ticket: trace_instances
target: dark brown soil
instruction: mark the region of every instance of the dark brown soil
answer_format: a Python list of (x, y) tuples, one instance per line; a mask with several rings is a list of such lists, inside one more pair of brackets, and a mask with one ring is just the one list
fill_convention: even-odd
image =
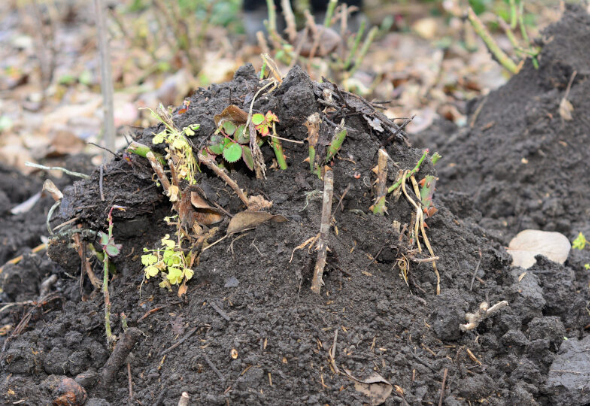
[[(324, 183), (309, 172), (306, 145), (283, 143), (290, 167), (284, 171), (269, 169), (266, 180), (257, 180), (248, 169), (236, 166), (230, 175), (250, 195), (260, 194), (273, 201), (272, 213), (284, 215), (289, 222), (263, 224), (254, 230), (226, 239), (202, 253), (186, 295), (181, 298), (158, 287), (157, 281), (144, 281), (140, 256), (144, 247), (153, 248), (164, 235), (174, 230), (162, 220), (170, 211), (170, 204), (153, 182), (151, 170), (143, 158), (117, 159), (106, 166), (101, 197), (98, 172), (64, 190), (64, 201), (54, 225), (75, 218), (88, 230), (105, 230), (107, 212), (114, 203), (128, 208), (115, 214), (115, 238), (124, 248), (114, 262), (118, 271), (111, 281), (113, 332), (122, 337), (121, 312), (141, 334), (128, 360), (134, 395), (130, 401), (127, 364), (108, 385), (101, 376), (110, 353), (105, 342), (103, 296), (85, 280), (80, 285), (80, 260), (66, 237), (53, 243), (49, 256), (60, 266), (34, 256), (3, 271), (19, 275), (28, 283), (4, 285), (4, 302), (37, 299), (40, 282), (53, 272), (59, 276), (52, 301), (40, 305), (14, 307), (0, 314), (2, 325), (26, 321), (22, 332), (2, 337), (3, 346), (0, 396), (5, 404), (49, 404), (56, 396), (57, 383), (64, 377), (73, 377), (88, 391), (88, 405), (176, 405), (183, 391), (190, 393), (191, 404), (218, 405), (342, 404), (357, 405), (369, 403), (347, 376), (333, 371), (329, 355), (337, 331), (335, 364), (361, 380), (376, 372), (397, 387), (384, 404), (429, 404), (466, 405), (481, 402), (494, 405), (580, 405), (590, 402), (590, 392), (583, 389), (589, 375), (587, 358), (588, 278), (581, 263), (590, 261), (587, 254), (575, 252), (563, 266), (540, 257), (532, 269), (509, 268), (510, 258), (503, 247), (507, 238), (534, 219), (528, 202), (544, 199), (536, 210), (544, 212), (546, 193), (555, 193), (552, 201), (572, 216), (549, 211), (535, 224), (546, 229), (561, 229), (571, 236), (587, 218), (587, 195), (588, 149), (581, 148), (588, 137), (583, 95), (588, 64), (574, 62), (565, 45), (582, 58), (586, 46), (573, 47), (579, 37), (588, 36), (589, 18), (577, 10), (547, 31), (554, 39), (545, 46), (539, 72), (528, 66), (502, 89), (489, 95), (471, 131), (462, 131), (441, 148), (446, 155), (439, 168), (440, 186), (434, 200), (440, 211), (426, 221), (441, 277), (441, 295), (435, 295), (436, 279), (430, 263), (411, 264), (409, 286), (401, 279), (397, 261), (407, 248), (408, 239), (393, 229), (392, 221), (409, 224), (413, 207), (403, 198), (389, 201), (388, 217), (373, 216), (369, 211), (378, 149), (394, 128), (374, 131), (358, 111), (368, 105), (350, 96), (339, 102), (350, 132), (334, 165), (335, 225), (330, 232), (328, 264), (320, 297), (309, 290), (316, 253), (293, 249), (320, 231), (321, 199), (306, 199), (306, 192), (321, 191)], [(317, 100), (326, 84), (313, 83), (299, 68), (293, 69), (279, 88), (254, 103), (255, 112), (275, 111), (281, 121), (278, 131), (285, 138), (303, 140), (308, 135), (303, 123), (309, 115), (324, 108)], [(195, 146), (214, 131), (213, 116), (232, 103), (247, 110), (254, 94), (262, 85), (249, 65), (237, 71), (233, 81), (197, 91), (187, 113), (174, 116), (177, 127), (201, 123)], [(217, 177), (204, 170), (197, 181), (208, 197), (233, 214), (245, 209), (234, 193)], [(397, 139), (386, 148), (392, 159), (390, 174), (413, 167), (423, 152)], [(510, 306), (483, 322), (474, 332), (460, 332), (466, 312), (475, 311), (485, 299), (492, 304), (506, 299)], [(573, 69), (579, 70), (569, 97), (575, 108), (573, 121), (562, 123), (556, 110)], [(155, 127), (138, 134), (140, 141), (150, 145)], [(436, 171), (428, 160), (418, 174), (418, 179)], [(504, 179), (495, 179), (491, 159), (505, 171)], [(528, 158), (527, 175), (511, 161)], [(226, 219), (212, 241), (225, 236)], [(564, 153), (559, 140), (576, 147)], [(482, 129), (491, 119), (497, 123), (486, 132)], [(497, 212), (509, 203), (514, 207), (507, 212)], [(562, 217), (569, 221), (567, 229), (560, 228)], [(95, 262), (95, 271), (100, 278), (102, 265)], [(264, 156), (269, 167), (273, 158), (270, 153)], [(348, 187), (340, 209), (336, 204)]]

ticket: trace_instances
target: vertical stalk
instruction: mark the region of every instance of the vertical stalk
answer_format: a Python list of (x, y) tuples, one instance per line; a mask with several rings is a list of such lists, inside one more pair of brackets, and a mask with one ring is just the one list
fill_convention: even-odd
[(333, 187), (333, 171), (327, 167), (324, 176), (324, 190), (322, 212), (320, 229), (320, 233), (318, 241), (318, 254), (313, 276), (311, 287), (312, 292), (320, 295), (321, 287), (324, 284), (322, 278), (326, 262), (328, 238), (330, 228), (332, 207)]
[[(113, 104), (113, 87), (111, 65), (110, 50), (108, 40), (108, 31), (107, 33), (104, 5), (102, 0), (94, 0), (96, 15), (97, 31), (100, 53), (101, 75), (101, 87), (103, 99), (104, 121), (103, 132), (105, 148), (114, 152), (115, 146), (114, 109)], [(103, 151), (103, 161), (106, 162), (108, 151)]]

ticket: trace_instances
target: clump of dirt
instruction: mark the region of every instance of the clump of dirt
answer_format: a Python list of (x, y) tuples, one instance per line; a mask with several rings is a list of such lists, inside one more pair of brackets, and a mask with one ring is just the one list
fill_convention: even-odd
[[(283, 142), (289, 166), (286, 170), (272, 169), (273, 151), (263, 148), (267, 169), (266, 179), (257, 179), (245, 165), (235, 165), (229, 174), (249, 196), (261, 195), (274, 203), (270, 211), (289, 219), (282, 223), (265, 223), (252, 230), (228, 237), (202, 252), (185, 296), (179, 297), (159, 287), (157, 281), (144, 281), (140, 256), (145, 248), (155, 248), (162, 237), (175, 231), (163, 218), (171, 214), (171, 205), (155, 182), (146, 159), (133, 155), (111, 161), (103, 171), (66, 189), (56, 224), (75, 219), (85, 230), (105, 230), (107, 213), (114, 204), (127, 207), (114, 213), (114, 237), (123, 250), (114, 260), (117, 271), (111, 280), (112, 322), (114, 334), (124, 339), (123, 312), (129, 329), (141, 330), (136, 346), (112, 379), (105, 380), (102, 369), (111, 355), (104, 334), (103, 298), (80, 273), (81, 262), (68, 233), (53, 242), (49, 255), (61, 268), (50, 270), (46, 261), (31, 257), (8, 269), (15, 273), (38, 268), (21, 287), (12, 288), (9, 300), (39, 299), (38, 303), (4, 312), (1, 324), (20, 324), (14, 332), (0, 338), (3, 345), (0, 396), (5, 403), (47, 404), (57, 397), (58, 383), (70, 376), (87, 391), (90, 405), (125, 404), (176, 405), (183, 391), (197, 404), (337, 404), (356, 405), (370, 402), (350, 376), (363, 380), (376, 373), (394, 386), (384, 403), (465, 405), (484, 399), (491, 404), (581, 404), (586, 396), (571, 389), (580, 379), (568, 368), (561, 368), (584, 343), (584, 326), (589, 325), (587, 279), (568, 264), (560, 266), (541, 257), (530, 270), (510, 269), (510, 256), (478, 221), (480, 216), (464, 195), (437, 193), (433, 200), (439, 211), (426, 221), (440, 276), (441, 295), (436, 295), (437, 279), (430, 262), (409, 261), (412, 217), (416, 210), (404, 197), (388, 199), (388, 217), (370, 213), (378, 150), (384, 143), (390, 156), (388, 185), (394, 182), (399, 169), (413, 169), (423, 152), (407, 145), (397, 127), (365, 101), (340, 90), (330, 83), (314, 84), (300, 68), (294, 68), (277, 89), (254, 100), (254, 113), (274, 112), (280, 120), (277, 130), (281, 137), (302, 142), (308, 135), (304, 122), (313, 112), (324, 115), (320, 145), (324, 149), (334, 128), (343, 117), (349, 133), (334, 164), (334, 220), (328, 243), (330, 250), (321, 295), (312, 294), (309, 284), (317, 253), (297, 247), (320, 231), (322, 181), (309, 169), (307, 145)], [(248, 111), (255, 94), (263, 85), (250, 64), (237, 70), (233, 81), (197, 91), (184, 115), (177, 109), (172, 119), (178, 128), (199, 123), (201, 128), (192, 139), (196, 150), (216, 130), (213, 117), (231, 104)], [(246, 208), (231, 189), (205, 167), (196, 180), (208, 199), (234, 215)], [(485, 300), (492, 305), (505, 299), (510, 305), (469, 331), (460, 330), (467, 312), (475, 312)], [(38, 298), (40, 285), (49, 272), (59, 276), (50, 297)], [(137, 134), (137, 140), (161, 152), (150, 140), (163, 127), (155, 126)], [(417, 174), (417, 180), (437, 173), (428, 158)], [(209, 242), (223, 238), (230, 218), (226, 218)], [(332, 95), (332, 113), (324, 113), (327, 89)], [(407, 284), (400, 275), (400, 267), (409, 268)], [(99, 277), (103, 265), (97, 261), (93, 268)], [(564, 337), (572, 343), (560, 353)], [(92, 233), (85, 233), (88, 242), (93, 241)], [(452, 213), (469, 213), (463, 218)]]
[[(560, 21), (547, 28), (538, 42), (542, 46), (539, 69), (535, 69), (529, 58), (520, 72), (505, 85), (471, 104), (471, 116), (467, 126), (461, 129), (445, 126), (430, 130), (420, 136), (420, 143), (437, 147), (446, 158), (438, 172), (442, 186), (447, 191), (461, 191), (461, 200), (470, 199), (476, 208), (484, 217), (480, 224), (501, 234), (504, 242), (522, 229), (538, 229), (561, 232), (574, 239), (578, 232), (590, 233), (590, 177), (588, 173), (590, 158), (590, 101), (587, 96), (590, 89), (590, 56), (585, 48), (590, 38), (590, 15), (580, 7), (568, 5), (568, 10)], [(565, 97), (573, 107), (570, 120), (560, 114), (560, 104)]]

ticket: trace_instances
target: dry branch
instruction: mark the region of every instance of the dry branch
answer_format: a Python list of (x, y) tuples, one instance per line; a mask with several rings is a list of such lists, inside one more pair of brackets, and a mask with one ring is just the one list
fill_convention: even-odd
[(312, 292), (319, 294), (323, 283), (322, 278), (326, 262), (328, 237), (330, 228), (332, 207), (333, 187), (333, 171), (329, 169), (326, 169), (324, 177), (324, 191), (322, 212), (320, 230), (320, 236), (318, 242), (318, 254), (311, 287)]

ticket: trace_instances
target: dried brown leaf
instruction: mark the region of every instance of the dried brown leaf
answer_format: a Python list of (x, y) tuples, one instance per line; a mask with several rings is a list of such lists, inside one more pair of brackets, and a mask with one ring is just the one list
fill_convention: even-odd
[(371, 405), (378, 405), (383, 403), (390, 395), (394, 387), (378, 373), (373, 373), (369, 378), (362, 380), (356, 378), (351, 375), (349, 371), (345, 369), (345, 373), (349, 378), (355, 382), (355, 390), (362, 393), (368, 397)]
[(562, 119), (568, 121), (572, 120), (572, 113), (574, 109), (573, 105), (565, 98), (563, 98), (560, 103), (559, 109), (559, 113)]
[(228, 226), (227, 233), (228, 235), (255, 228), (259, 225), (268, 221), (281, 222), (285, 222), (288, 220), (283, 216), (270, 214), (272, 213), (257, 211), (244, 211), (235, 215), (230, 222)]
[(528, 269), (536, 263), (535, 256), (542, 255), (557, 263), (563, 264), (568, 257), (571, 247), (569, 240), (562, 234), (555, 232), (549, 232), (537, 230), (524, 230), (511, 240), (507, 251), (510, 253), (513, 259), (512, 266), (519, 266)]
[(233, 122), (236, 126), (246, 123), (248, 118), (248, 113), (247, 113), (238, 107), (234, 105), (230, 105), (224, 109), (222, 113), (214, 116), (214, 121), (217, 128), (225, 121), (229, 121)]

